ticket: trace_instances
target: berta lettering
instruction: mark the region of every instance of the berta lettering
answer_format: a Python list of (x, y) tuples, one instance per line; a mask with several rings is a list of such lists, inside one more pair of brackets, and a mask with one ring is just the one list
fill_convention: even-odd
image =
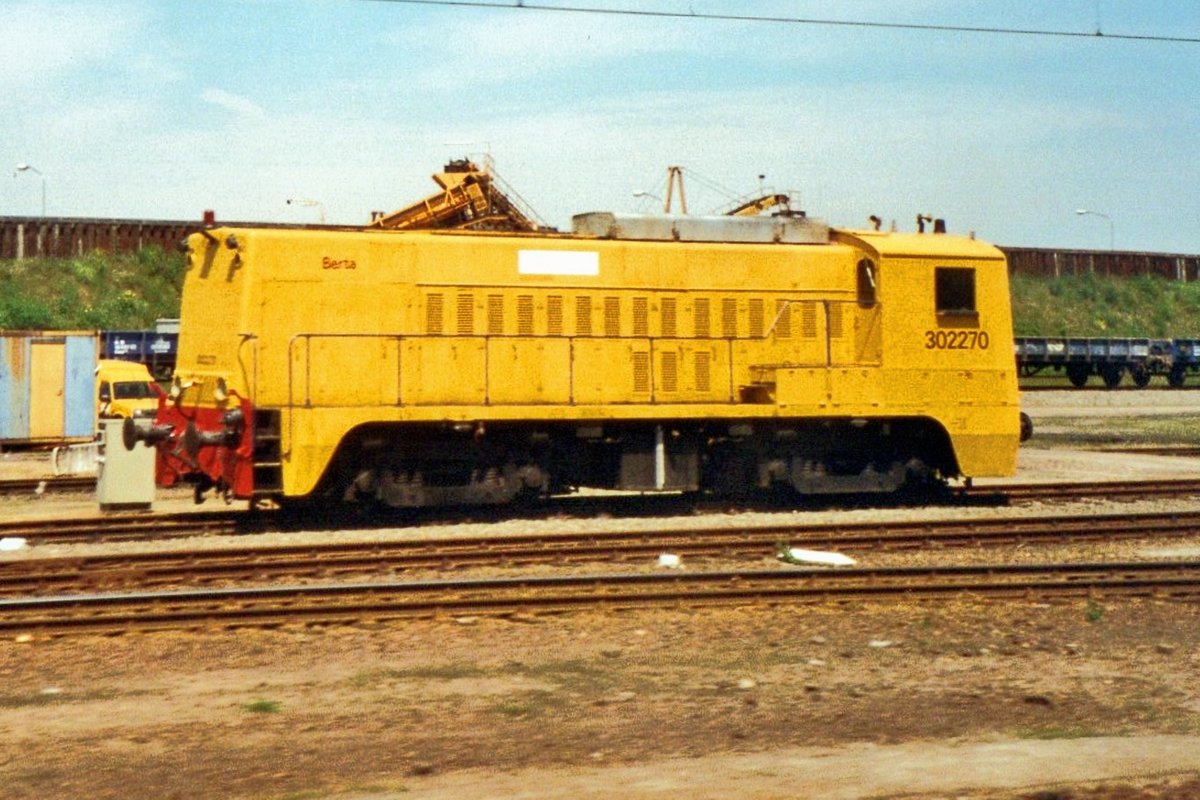
[(355, 260), (351, 259), (335, 259), (327, 256), (322, 258), (322, 268), (326, 270), (336, 270), (340, 269), (351, 270), (358, 268)]

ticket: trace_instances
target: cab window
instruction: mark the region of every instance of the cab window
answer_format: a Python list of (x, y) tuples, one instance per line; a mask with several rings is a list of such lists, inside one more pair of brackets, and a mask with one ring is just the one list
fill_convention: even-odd
[(935, 300), (937, 314), (960, 315), (977, 315), (975, 270), (971, 268), (951, 267), (935, 267)]
[(877, 276), (876, 265), (872, 260), (864, 258), (857, 263), (857, 297), (859, 305), (866, 307), (874, 306), (877, 302)]

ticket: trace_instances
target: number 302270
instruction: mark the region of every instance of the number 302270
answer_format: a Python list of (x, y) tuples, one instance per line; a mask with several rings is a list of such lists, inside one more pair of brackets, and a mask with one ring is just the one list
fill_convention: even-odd
[(955, 350), (988, 349), (990, 342), (989, 334), (985, 331), (970, 330), (946, 331), (938, 331), (926, 330), (924, 334), (924, 345), (926, 349), (935, 350)]

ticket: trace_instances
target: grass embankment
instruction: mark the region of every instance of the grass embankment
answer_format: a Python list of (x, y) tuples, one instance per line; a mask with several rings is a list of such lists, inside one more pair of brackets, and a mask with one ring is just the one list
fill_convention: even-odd
[[(0, 329), (135, 329), (152, 327), (155, 319), (178, 316), (180, 288), (185, 266), (182, 255), (153, 247), (132, 254), (110, 255), (98, 252), (74, 259), (35, 259), (0, 261)], [(1033, 278), (1017, 275), (1012, 280), (1015, 334), (1022, 335), (1181, 337), (1200, 336), (1200, 283), (1183, 283), (1150, 277), (1115, 279), (1096, 277)]]
[(1200, 283), (1185, 283), (1154, 277), (1138, 277), (1125, 279), (1103, 278), (1090, 275), (1080, 277), (1036, 278), (1018, 275), (1013, 277), (1012, 286), (1015, 334), (1019, 336), (1138, 337), (1167, 338), (1200, 336)]
[(0, 260), (0, 330), (47, 330), (152, 329), (156, 319), (177, 317), (185, 263), (182, 254), (165, 252), (156, 246), (130, 254), (110, 255), (98, 252), (72, 259), (46, 259)]

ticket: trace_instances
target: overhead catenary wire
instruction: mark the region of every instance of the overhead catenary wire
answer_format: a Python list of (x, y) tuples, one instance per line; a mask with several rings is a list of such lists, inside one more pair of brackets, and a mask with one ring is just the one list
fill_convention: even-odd
[[(683, 166), (669, 168), (679, 170), (689, 183), (697, 184), (710, 192), (723, 198), (723, 202), (708, 213), (717, 213), (731, 202), (747, 197), (746, 192), (740, 192), (722, 184), (713, 178), (704, 175), (689, 167)], [(668, 177), (664, 176), (660, 178), (651, 191), (640, 191), (635, 193), (636, 197), (650, 198), (662, 202), (668, 187)]]
[(1099, 40), (1189, 44), (1200, 44), (1200, 37), (1151, 34), (1111, 33), (1100, 30), (1098, 19), (1096, 29), (1091, 31), (920, 23), (891, 22), (876, 20), (859, 20), (743, 14), (726, 14), (706, 12), (653, 10), (626, 8), (602, 8), (580, 5), (533, 3), (517, 0), (509, 2), (487, 2), (483, 0), (372, 0), (399, 4), (541, 12), (550, 12), (701, 21), (799, 25), (926, 32), (937, 32), (1088, 39)]

